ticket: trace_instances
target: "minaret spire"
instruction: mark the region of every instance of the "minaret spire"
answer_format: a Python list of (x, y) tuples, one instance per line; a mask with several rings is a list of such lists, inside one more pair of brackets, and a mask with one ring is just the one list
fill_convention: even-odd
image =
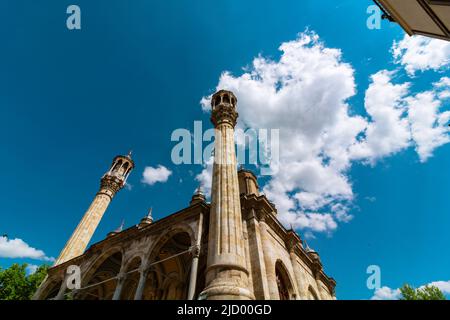
[(124, 227), (125, 221), (123, 218), (122, 221), (120, 225), (115, 231), (117, 233), (122, 232)]
[(206, 198), (204, 194), (202, 189), (201, 184), (200, 184), (194, 193), (191, 199), (190, 204), (191, 205), (193, 205), (199, 203), (206, 202)]
[(102, 176), (101, 181), (100, 188), (93, 201), (75, 230), (60, 254), (54, 265), (58, 265), (83, 254), (98, 225), (111, 201), (117, 192), (123, 188), (128, 177), (134, 167), (134, 163), (131, 157), (131, 152), (126, 156), (116, 156), (109, 170)]
[(152, 213), (153, 209), (151, 206), (147, 214), (144, 218), (142, 218), (138, 226), (140, 227), (144, 227), (153, 223), (153, 218)]
[(149, 219), (153, 220), (152, 213), (153, 209), (151, 206), (150, 208), (147, 215), (147, 219)]
[(211, 198), (210, 221), (206, 281), (206, 288), (201, 295), (211, 300), (236, 299), (254, 299), (254, 295), (249, 288), (249, 275), (245, 255), (238, 179), (234, 137), (234, 129), (238, 115), (236, 108), (237, 99), (232, 92), (221, 90), (213, 95), (211, 120), (215, 128), (215, 146)]

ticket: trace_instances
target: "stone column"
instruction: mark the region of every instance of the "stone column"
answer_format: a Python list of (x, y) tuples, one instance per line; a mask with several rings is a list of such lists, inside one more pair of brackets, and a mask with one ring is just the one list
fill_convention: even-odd
[(144, 291), (147, 278), (148, 274), (148, 269), (146, 269), (142, 268), (140, 271), (140, 276), (138, 285), (135, 293), (134, 300), (140, 300), (142, 299), (143, 291)]
[(317, 273), (315, 279), (316, 284), (316, 288), (317, 288), (316, 292), (319, 300), (325, 300), (327, 299), (323, 297), (323, 295), (322, 288), (320, 282), (318, 278), (319, 277)]
[(265, 221), (265, 214), (259, 211), (260, 219), (259, 223), (260, 229), (264, 260), (265, 264), (267, 281), (269, 292), (270, 299), (275, 300), (279, 300), (278, 285), (277, 286), (275, 267), (275, 260), (273, 260), (272, 245), (269, 239), (269, 235), (267, 231), (268, 227)]
[(66, 277), (63, 277), (63, 278), (60, 289), (59, 290), (54, 300), (63, 300), (65, 299), (65, 295), (67, 287), (66, 281)]
[(187, 299), (189, 300), (193, 300), (195, 299), (194, 294), (195, 296), (196, 285), (197, 279), (198, 267), (200, 251), (200, 246), (198, 245), (194, 245), (196, 246), (193, 246), (191, 251), (192, 253), (192, 259), (190, 276), (188, 292), (188, 296)]
[[(203, 212), (200, 212), (198, 222), (196, 240), (196, 244), (191, 248), (192, 258), (191, 270), (190, 277), (188, 293), (188, 300), (195, 300), (195, 294), (197, 281), (198, 269), (199, 257), (201, 252), (201, 248), (203, 229)], [(203, 198), (201, 192), (202, 191), (198, 190), (197, 195), (200, 200), (204, 202), (204, 196)]]
[(120, 300), (121, 295), (122, 291), (126, 278), (126, 274), (120, 273), (117, 278), (117, 283), (116, 287), (112, 300)]
[(297, 283), (298, 295), (298, 300), (307, 300), (308, 294), (308, 283), (303, 273), (305, 272), (301, 267), (298, 262), (295, 253), (293, 253), (293, 256), (290, 252), (291, 257), (291, 261), (293, 266), (294, 274)]
[(251, 232), (249, 232), (250, 258), (254, 267), (252, 271), (253, 271), (253, 280), (256, 286), (255, 291), (255, 295), (256, 299), (266, 300), (270, 300), (269, 286), (268, 286), (266, 269), (264, 253), (260, 230), (260, 226), (257, 220), (255, 210), (251, 208), (250, 218), (248, 221), (248, 227)]
[(206, 278), (206, 288), (202, 295), (211, 300), (238, 299), (255, 299), (248, 287), (248, 277), (249, 273), (246, 266), (243, 236), (240, 200), (234, 137), (234, 129), (238, 115), (235, 109), (237, 100), (232, 92), (221, 90), (212, 96), (212, 111), (211, 120), (215, 127), (215, 142), (211, 200), (209, 237)]
[(290, 243), (289, 245), (288, 243), (288, 247), (290, 258), (291, 264), (294, 275), (294, 282), (293, 286), (296, 293), (296, 300), (300, 300), (301, 298), (301, 288), (300, 290), (301, 282), (301, 277), (298, 271), (298, 266), (297, 257), (295, 252), (295, 248), (296, 244), (294, 243)]

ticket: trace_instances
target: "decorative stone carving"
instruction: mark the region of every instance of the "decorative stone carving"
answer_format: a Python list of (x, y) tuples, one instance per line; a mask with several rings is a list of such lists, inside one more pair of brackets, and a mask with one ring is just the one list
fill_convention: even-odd
[(100, 189), (99, 193), (101, 193), (106, 194), (112, 198), (118, 191), (122, 189), (123, 185), (122, 186), (122, 181), (115, 177), (107, 175), (108, 176), (104, 176), (101, 180)]
[(193, 245), (190, 249), (190, 250), (192, 257), (198, 258), (200, 255), (201, 251), (201, 247), (198, 245)]

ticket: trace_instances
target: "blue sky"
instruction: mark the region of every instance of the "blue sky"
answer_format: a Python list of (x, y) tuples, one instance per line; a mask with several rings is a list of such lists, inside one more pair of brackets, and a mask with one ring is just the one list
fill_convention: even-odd
[[(205, 128), (210, 127), (208, 114), (202, 111), (201, 99), (210, 95), (218, 86), (227, 85), (237, 93), (243, 125), (277, 124), (281, 131), (291, 125), (283, 122), (285, 114), (268, 114), (265, 120), (251, 118), (255, 108), (266, 110), (264, 104), (252, 105), (258, 90), (247, 93), (241, 76), (250, 70), (262, 77), (250, 64), (259, 55), (264, 58), (262, 65), (280, 67), (280, 44), (292, 44), (292, 54), (319, 63), (330, 53), (322, 48), (340, 49), (341, 57), (332, 57), (337, 64), (334, 76), (341, 70), (350, 73), (337, 82), (318, 81), (330, 85), (322, 91), (341, 97), (337, 100), (351, 117), (356, 116), (378, 128), (369, 102), (397, 96), (400, 109), (424, 104), (416, 94), (433, 90), (435, 100), (443, 100), (439, 113), (449, 109), (442, 90), (432, 86), (449, 74), (446, 68), (450, 49), (441, 43), (404, 42), (396, 46), (403, 53), (393, 57), (393, 42), (404, 40), (404, 32), (397, 25), (383, 22), (380, 31), (366, 28), (367, 10), (372, 1), (325, 1), (319, 6), (315, 0), (295, 1), (214, 1), (78, 0), (82, 15), (82, 30), (70, 31), (66, 28), (66, 7), (74, 2), (9, 0), (0, 2), (0, 141), (0, 164), (3, 182), (0, 186), (0, 234), (8, 234), (10, 239), (21, 239), (31, 247), (44, 251), (46, 257), (56, 257), (96, 193), (100, 179), (115, 155), (133, 150), (136, 168), (130, 177), (131, 190), (122, 190), (110, 206), (91, 242), (99, 241), (125, 219), (125, 226), (135, 225), (151, 206), (157, 220), (186, 206), (204, 168), (200, 165), (173, 165), (171, 158), (171, 133), (178, 128), (193, 130), (194, 121), (201, 120)], [(368, 299), (374, 294), (366, 286), (368, 265), (380, 265), (382, 285), (395, 289), (407, 282), (417, 286), (450, 279), (448, 194), (450, 194), (449, 147), (445, 140), (447, 131), (440, 132), (441, 144), (430, 147), (429, 135), (413, 126), (424, 117), (408, 118), (408, 133), (416, 136), (405, 139), (401, 120), (393, 130), (369, 137), (359, 150), (348, 151), (348, 163), (333, 170), (330, 177), (343, 187), (330, 193), (298, 182), (294, 189), (276, 190), (269, 177), (264, 178), (267, 194), (276, 199), (293, 199), (299, 187), (304, 186), (303, 198), (315, 194), (317, 201), (327, 200), (329, 205), (307, 207), (297, 204), (282, 221), (293, 223), (301, 235), (308, 235), (308, 244), (320, 253), (326, 272), (337, 280), (337, 299)], [(172, 172), (166, 181), (150, 185), (142, 182), (144, 168), (160, 165)], [(408, 56), (417, 46), (440, 52), (419, 62)], [(15, 262), (43, 263), (40, 259), (0, 257), (0, 266), (6, 267)], [(317, 76), (299, 62), (300, 77)], [(302, 40), (303, 36), (318, 35), (319, 39), (297, 47)], [(337, 210), (327, 215), (332, 204), (345, 208), (340, 219)], [(317, 58), (310, 54), (310, 47), (319, 49)], [(286, 160), (300, 165), (306, 163), (303, 159)], [(286, 182), (281, 175), (272, 181)], [(228, 78), (220, 75), (225, 71), (232, 73)], [(323, 217), (333, 219), (322, 225)], [(308, 93), (303, 93), (305, 101), (312, 96)]]

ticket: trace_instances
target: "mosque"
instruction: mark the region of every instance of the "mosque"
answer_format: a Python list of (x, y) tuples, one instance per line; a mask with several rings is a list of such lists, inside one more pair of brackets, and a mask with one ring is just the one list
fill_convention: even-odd
[[(252, 172), (244, 169), (238, 170), (235, 151), (234, 130), (238, 116), (236, 108), (238, 100), (231, 91), (220, 90), (212, 96), (211, 120), (220, 139), (216, 138), (210, 204), (200, 189), (195, 192), (186, 207), (157, 221), (153, 220), (151, 211), (131, 228), (110, 232), (104, 240), (87, 247), (100, 221), (115, 195), (125, 186), (125, 182), (135, 166), (131, 154), (115, 157), (109, 169), (101, 179), (99, 191), (60, 254), (54, 266), (49, 269), (47, 277), (34, 295), (35, 300), (55, 299), (104, 300), (164, 300), (168, 299), (201, 300), (294, 300), (335, 299), (335, 280), (325, 273), (318, 253), (308, 247), (294, 230), (288, 230), (277, 220), (277, 207), (260, 193), (257, 178)], [(68, 267), (74, 265), (80, 267), (81, 285), (79, 289), (68, 290), (66, 279)]]

